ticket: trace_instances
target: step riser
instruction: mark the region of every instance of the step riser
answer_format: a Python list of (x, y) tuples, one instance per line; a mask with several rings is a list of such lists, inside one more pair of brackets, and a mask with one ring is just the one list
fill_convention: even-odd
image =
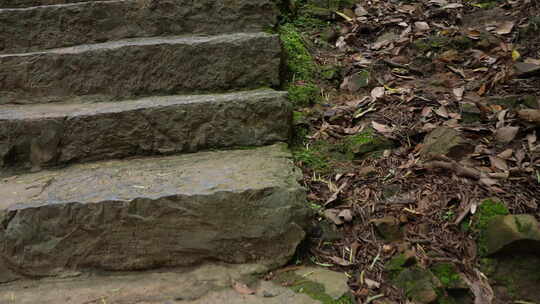
[(16, 103), (16, 104), (53, 102), (75, 100), (99, 101), (125, 99), (138, 96), (167, 95), (195, 92), (215, 92), (246, 88), (271, 87), (279, 84), (279, 71), (281, 47), (277, 36), (258, 33), (215, 36), (208, 38), (170, 38), (166, 41), (149, 38), (53, 50), (47, 52), (0, 56), (0, 104)]
[[(261, 205), (269, 201), (299, 202), (302, 192), (287, 192), (283, 189), (265, 189), (236, 194), (214, 195), (195, 197), (179, 196), (154, 200), (142, 199), (129, 202), (108, 202), (100, 204), (83, 205), (75, 203), (70, 205), (54, 206), (16, 212), (7, 212), (4, 216), (10, 218), (6, 232), (0, 232), (4, 256), (9, 255), (9, 264), (25, 270), (25, 275), (38, 276), (57, 275), (58, 269), (95, 269), (115, 271), (143, 270), (170, 267), (195, 265), (208, 260), (237, 264), (255, 262), (262, 259), (271, 261), (282, 256), (272, 266), (283, 265), (294, 253), (297, 246), (279, 246), (296, 239), (295, 245), (304, 237), (302, 228), (290, 224), (292, 207), (283, 206), (277, 211), (283, 219), (282, 225), (290, 227), (290, 231), (280, 231), (274, 235), (250, 235), (242, 232), (253, 218), (242, 218), (237, 202), (242, 202), (242, 208), (250, 209), (254, 213), (261, 212)], [(56, 246), (44, 255), (39, 253), (43, 246)], [(233, 228), (239, 232), (236, 238), (227, 240)], [(220, 216), (204, 216), (210, 210), (220, 212)], [(202, 210), (196, 206), (201, 200), (207, 202)], [(220, 235), (218, 227), (227, 227)], [(260, 221), (258, 225), (265, 227), (267, 223)], [(17, 234), (17, 226), (25, 228)], [(31, 241), (32, 237), (43, 241)], [(209, 225), (206, 231), (201, 226)]]
[(135, 37), (165, 36), (191, 34), (215, 34), (237, 32), (260, 31), (276, 23), (276, 12), (270, 0), (244, 0), (231, 2), (226, 0), (206, 0), (196, 1), (188, 0), (158, 1), (151, 5), (134, 0), (104, 2), (92, 2), (54, 6), (36, 7), (28, 9), (14, 9), (0, 10), (0, 23), (2, 27), (0, 34), (0, 53), (17, 53), (114, 40)]
[(89, 109), (66, 115), (56, 114), (35, 118), (30, 114), (22, 114), (17, 117), (17, 109), (10, 110), (8, 105), (0, 113), (0, 166), (6, 168), (26, 169), (53, 166), (68, 163), (141, 155), (150, 155), (186, 152), (195, 152), (199, 150), (240, 146), (258, 146), (288, 139), (291, 128), (291, 106), (284, 93), (273, 92), (241, 95), (237, 94), (218, 100), (208, 97), (196, 103), (187, 103), (168, 98), (107, 104), (110, 109), (99, 104), (102, 108), (97, 110)]
[(254, 263), (274, 267), (286, 263), (303, 237), (309, 214), (305, 201), (305, 191), (297, 184), (298, 175), (283, 144), (246, 151), (229, 151), (201, 153), (170, 157), (107, 162), (75, 166), (59, 171), (51, 171), (21, 176), (7, 181), (0, 181), (0, 191), (7, 195), (0, 203), (0, 269), (8, 270), (0, 274), (0, 280), (27, 275), (35, 276), (58, 275), (67, 270), (101, 269), (108, 270), (138, 270), (170, 266), (187, 266), (210, 260), (232, 263)]

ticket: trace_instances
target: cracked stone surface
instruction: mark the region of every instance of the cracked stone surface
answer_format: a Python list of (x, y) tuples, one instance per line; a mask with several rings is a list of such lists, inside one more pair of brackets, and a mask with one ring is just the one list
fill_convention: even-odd
[[(170, 304), (174, 303), (189, 304), (313, 304), (321, 303), (304, 294), (298, 294), (287, 288), (265, 281), (258, 281), (252, 276), (263, 269), (256, 265), (225, 266), (221, 265), (205, 265), (197, 269), (162, 272), (147, 272), (139, 274), (99, 276), (83, 276), (65, 279), (48, 279), (37, 282), (25, 281), (0, 286), (0, 302), (4, 304), (59, 304), (101, 303), (116, 304)], [(234, 281), (247, 283), (256, 294), (250, 295), (244, 295), (232, 290), (231, 286)]]
[(68, 163), (143, 155), (168, 154), (182, 152), (193, 152), (205, 149), (241, 146), (257, 146), (287, 140), (291, 129), (291, 105), (284, 92), (269, 90), (257, 90), (226, 94), (156, 97), (120, 102), (77, 104), (5, 105), (0, 108), (0, 165), (6, 172), (10, 169), (36, 169)]
[(190, 34), (210, 34), (263, 31), (266, 27), (270, 27), (277, 23), (277, 12), (274, 1), (270, 0), (201, 0), (197, 1), (187, 0), (169, 0), (151, 1), (129, 0), (113, 0), (111, 1), (96, 1), (24, 8), (0, 9), (0, 23), (2, 27), (0, 34), (0, 53), (17, 53), (114, 40), (136, 37), (164, 36)]
[(220, 92), (233, 90), (277, 86), (279, 82), (279, 69), (281, 58), (281, 48), (278, 36), (264, 33), (237, 33), (212, 36), (166, 37), (138, 38), (49, 50), (40, 52), (4, 55), (0, 55), (0, 104), (19, 104), (78, 101), (101, 101), (125, 99), (139, 96), (183, 94), (190, 92)]
[(164, 267), (196, 265), (206, 261), (219, 261), (227, 263), (254, 263), (269, 267), (277, 267), (287, 262), (305, 235), (304, 229), (311, 215), (305, 203), (305, 191), (297, 182), (300, 176), (284, 143), (255, 149), (197, 153), (174, 156), (101, 162), (71, 166), (62, 170), (48, 171), (5, 178), (0, 182), (0, 191), (3, 195), (0, 206), (0, 268), (5, 270), (0, 275), (0, 282), (26, 276), (34, 277), (64, 274), (74, 270), (138, 270)]

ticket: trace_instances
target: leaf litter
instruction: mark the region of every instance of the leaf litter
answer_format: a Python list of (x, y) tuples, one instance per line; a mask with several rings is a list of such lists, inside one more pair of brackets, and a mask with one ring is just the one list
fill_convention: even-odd
[[(301, 110), (310, 120), (309, 133), (303, 145), (310, 146), (324, 139), (332, 153), (341, 149), (345, 138), (373, 129), (376, 135), (392, 141), (395, 146), (352, 157), (331, 157), (330, 170), (317, 170), (300, 160), (311, 203), (318, 208), (317, 222), (328, 221), (340, 237), (331, 239), (324, 230), (310, 235), (309, 255), (318, 263), (348, 272), (350, 276), (349, 285), (358, 303), (367, 303), (383, 297), (403, 304), (404, 294), (392, 284), (384, 265), (397, 254), (411, 251), (419, 264), (426, 266), (445, 261), (456, 265), (474, 297), (474, 303), (498, 303), (489, 282), (480, 270), (474, 231), (468, 228), (481, 201), (489, 197), (500, 197), (512, 213), (528, 213), (540, 218), (540, 147), (536, 138), (540, 127), (540, 78), (533, 68), (540, 63), (540, 30), (534, 35), (527, 34), (532, 27), (540, 27), (540, 3), (533, 1), (496, 1), (494, 7), (486, 8), (483, 2), (437, 0), (404, 2), (402, 1), (362, 1), (345, 11), (340, 11), (332, 26), (338, 36), (327, 44), (318, 29), (307, 30), (307, 36), (316, 47), (311, 49), (319, 66), (331, 65), (341, 68), (341, 80), (318, 82), (324, 93), (322, 102)], [(472, 149), (458, 156), (451, 148), (427, 159), (420, 157), (427, 135), (441, 127), (450, 128), (458, 132)], [(385, 241), (370, 220), (385, 217), (395, 218), (403, 231), (400, 241)], [(531, 64), (525, 72), (515, 69), (518, 63)]]

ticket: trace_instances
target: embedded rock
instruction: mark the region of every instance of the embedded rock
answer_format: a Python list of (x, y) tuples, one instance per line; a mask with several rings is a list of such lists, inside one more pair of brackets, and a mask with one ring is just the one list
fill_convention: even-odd
[(497, 216), (492, 219), (484, 232), (485, 238), (486, 254), (494, 254), (498, 252), (505, 251), (514, 253), (519, 252), (524, 252), (540, 254), (540, 223), (536, 220), (534, 216), (525, 214), (515, 215)]

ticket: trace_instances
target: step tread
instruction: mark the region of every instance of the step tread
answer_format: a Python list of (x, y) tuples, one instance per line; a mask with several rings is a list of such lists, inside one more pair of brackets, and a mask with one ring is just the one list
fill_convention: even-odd
[(20, 8), (31, 7), (51, 5), (65, 4), (76, 3), (90, 2), (103, 1), (108, 1), (106, 0), (0, 0), (0, 8)]
[(5, 105), (0, 108), (0, 167), (9, 175), (11, 170), (50, 167), (71, 163), (133, 156), (193, 152), (206, 149), (239, 146), (258, 146), (279, 141), (287, 141), (291, 126), (291, 106), (284, 92), (266, 89), (223, 94), (153, 97), (117, 102), (17, 105)]
[(137, 99), (112, 102), (84, 103), (62, 103), (19, 105), (3, 105), (0, 109), (0, 121), (5, 120), (20, 120), (62, 118), (68, 119), (77, 116), (92, 116), (101, 114), (125, 112), (143, 109), (161, 108), (179, 105), (197, 104), (223, 102), (229, 101), (235, 99), (250, 99), (264, 97), (270, 97), (277, 98), (285, 96), (285, 92), (266, 89), (246, 91), (218, 94), (155, 96)]
[(87, 204), (111, 201), (129, 202), (140, 198), (157, 199), (177, 195), (205, 195), (221, 192), (243, 192), (249, 190), (277, 187), (286, 187), (292, 167), (289, 159), (290, 155), (282, 143), (269, 146), (242, 150), (212, 151), (161, 157), (133, 158), (74, 165), (67, 168), (25, 174), (4, 178), (0, 183), (0, 193), (6, 194), (0, 204), (0, 210), (12, 211), (51, 205), (80, 203)]
[(125, 47), (138, 46), (146, 46), (167, 44), (173, 44), (194, 45), (206, 43), (216, 43), (242, 41), (254, 38), (262, 38), (272, 37), (272, 34), (268, 34), (263, 32), (242, 32), (238, 33), (231, 33), (215, 35), (189, 35), (175, 36), (153, 37), (147, 37), (131, 38), (105, 42), (92, 44), (84, 44), (70, 47), (58, 48), (32, 52), (7, 54), (0, 54), (0, 58), (19, 57), (31, 56), (49, 54), (58, 54), (62, 55), (77, 54), (100, 50), (113, 50)]
[(244, 0), (231, 2), (227, 0), (203, 0), (194, 2), (190, 0), (159, 1), (152, 5), (145, 5), (138, 0), (110, 0), (52, 5), (27, 8), (0, 9), (0, 22), (3, 26), (0, 32), (0, 41), (5, 41), (0, 46), (0, 53), (18, 53), (69, 46), (115, 40), (133, 37), (141, 37), (206, 34), (214, 34), (238, 32), (252, 32), (263, 31), (265, 27), (275, 25), (277, 13), (271, 0)]
[(219, 261), (227, 263), (255, 263), (269, 267), (276, 267), (287, 262), (304, 236), (309, 213), (305, 203), (305, 191), (298, 182), (302, 175), (295, 168), (284, 143), (253, 149), (203, 152), (173, 156), (130, 159), (81, 164), (58, 170), (20, 175), (0, 180), (0, 217), (2, 221), (0, 228), (0, 271), (0, 282), (11, 281), (22, 277), (60, 275), (78, 270), (141, 270), (162, 267), (191, 266), (206, 261)]
[(255, 284), (250, 284), (256, 293), (247, 299), (239, 294), (231, 286), (231, 279), (240, 281), (248, 275), (255, 276), (265, 270), (255, 265), (215, 265), (209, 264), (193, 269), (175, 269), (157, 272), (153, 271), (139, 272), (124, 274), (114, 274), (103, 276), (80, 276), (75, 278), (55, 279), (44, 279), (37, 281), (21, 281), (2, 286), (0, 290), (0, 303), (7, 304), (91, 304), (114, 303), (162, 304), (169, 303), (198, 304), (320, 304), (322, 302), (311, 299), (308, 295), (301, 293), (296, 293), (291, 289), (280, 285), (276, 282), (261, 280)]
[(82, 100), (86, 102), (129, 99), (144, 96), (218, 92), (278, 86), (279, 82), (279, 69), (281, 58), (281, 49), (279, 39), (276, 35), (259, 32), (252, 33), (236, 33), (206, 36), (176, 36), (137, 38), (26, 53), (8, 54), (0, 55), (0, 104), (18, 104), (45, 103)]

